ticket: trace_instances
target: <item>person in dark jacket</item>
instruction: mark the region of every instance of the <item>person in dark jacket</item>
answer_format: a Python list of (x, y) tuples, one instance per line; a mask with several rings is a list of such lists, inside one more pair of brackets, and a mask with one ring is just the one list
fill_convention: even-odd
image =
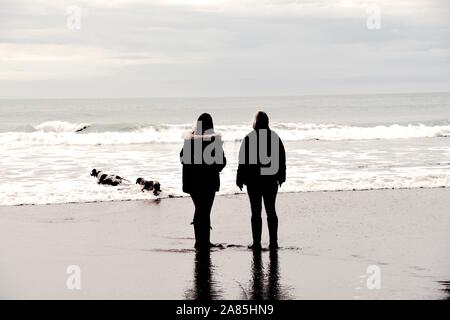
[(270, 241), (270, 249), (274, 249), (278, 248), (278, 220), (275, 205), (278, 189), (286, 179), (286, 158), (284, 146), (281, 140), (277, 134), (269, 128), (269, 118), (265, 112), (259, 111), (255, 116), (253, 126), (254, 130), (245, 137), (241, 145), (239, 152), (239, 163), (236, 180), (236, 184), (242, 191), (243, 185), (246, 185), (252, 212), (251, 221), (253, 240), (253, 244), (248, 248), (257, 249), (261, 249), (262, 219), (261, 220), (262, 204), (262, 200), (266, 210)]
[(223, 143), (220, 135), (214, 132), (213, 120), (210, 114), (204, 113), (198, 118), (196, 128), (186, 136), (184, 140), (184, 146), (180, 153), (180, 158), (182, 165), (182, 174), (183, 192), (190, 194), (195, 206), (195, 210), (193, 222), (196, 248), (208, 248), (212, 246), (210, 239), (210, 231), (211, 229), (210, 216), (216, 192), (220, 190), (220, 173), (226, 164), (226, 160), (223, 149)]

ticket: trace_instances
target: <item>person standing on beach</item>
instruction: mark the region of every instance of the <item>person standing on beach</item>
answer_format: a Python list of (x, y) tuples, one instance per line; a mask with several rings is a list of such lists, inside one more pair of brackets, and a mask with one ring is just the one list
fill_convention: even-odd
[(211, 229), (210, 216), (216, 192), (220, 190), (220, 173), (226, 165), (226, 158), (224, 154), (221, 136), (214, 131), (213, 120), (210, 114), (204, 112), (198, 119), (195, 129), (184, 138), (184, 146), (180, 153), (180, 158), (182, 165), (182, 176), (183, 192), (190, 194), (195, 207), (194, 219), (193, 220), (195, 239), (195, 248), (199, 249), (206, 248), (213, 246), (210, 241), (210, 231)]
[(286, 179), (286, 158), (284, 146), (281, 140), (277, 134), (269, 128), (269, 119), (267, 114), (262, 111), (258, 111), (255, 115), (253, 125), (253, 130), (244, 138), (239, 151), (239, 163), (236, 180), (236, 184), (242, 191), (243, 185), (246, 185), (252, 211), (251, 222), (253, 240), (253, 244), (248, 248), (255, 249), (261, 249), (262, 220), (261, 216), (262, 210), (262, 201), (264, 201), (267, 217), (270, 241), (269, 249), (278, 249), (278, 220), (275, 205), (278, 189)]

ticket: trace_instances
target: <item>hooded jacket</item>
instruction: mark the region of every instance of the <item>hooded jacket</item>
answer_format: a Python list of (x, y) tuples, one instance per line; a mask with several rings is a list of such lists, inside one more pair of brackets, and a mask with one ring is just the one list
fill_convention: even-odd
[[(243, 140), (239, 152), (239, 163), (237, 172), (236, 183), (238, 186), (243, 185), (259, 185), (267, 183), (280, 184), (285, 182), (286, 178), (286, 157), (284, 145), (278, 135), (273, 131), (267, 128), (267, 134), (263, 136), (256, 130), (254, 130), (247, 135)], [(260, 146), (262, 141), (259, 141), (264, 137), (266, 138), (267, 148), (266, 152), (261, 152), (270, 159), (270, 163), (261, 162)], [(270, 168), (274, 160), (278, 161), (277, 171), (265, 175), (263, 170)], [(272, 150), (272, 146), (271, 141), (276, 141), (278, 146), (278, 150)], [(252, 148), (256, 154), (254, 156), (256, 161), (250, 161), (251, 156), (250, 153)]]
[(182, 164), (182, 178), (183, 192), (187, 193), (202, 192), (215, 192), (220, 190), (220, 173), (226, 165), (226, 158), (223, 149), (223, 143), (220, 134), (215, 133), (199, 135), (190, 133), (184, 136), (184, 144), (180, 154), (180, 160)]

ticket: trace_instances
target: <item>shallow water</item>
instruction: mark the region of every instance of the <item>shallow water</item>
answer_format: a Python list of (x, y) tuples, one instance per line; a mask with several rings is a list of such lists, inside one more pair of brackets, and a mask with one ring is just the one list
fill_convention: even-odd
[(0, 205), (59, 203), (143, 199), (153, 199), (151, 194), (141, 192), (134, 184), (113, 188), (98, 186), (89, 174), (93, 168), (125, 177), (134, 182), (137, 177), (160, 180), (163, 190), (162, 197), (183, 195), (181, 188), (181, 168), (179, 157), (183, 132), (189, 129), (200, 112), (207, 111), (212, 113), (218, 131), (222, 133), (228, 164), (222, 174), (222, 194), (232, 194), (239, 191), (234, 185), (237, 163), (237, 156), (240, 140), (250, 130), (252, 115), (258, 106), (264, 108), (271, 118), (272, 126), (284, 141), (287, 152), (287, 180), (280, 192), (351, 190), (394, 188), (450, 187), (450, 94), (424, 94), (334, 96), (177, 99), (17, 100), (0, 100)]

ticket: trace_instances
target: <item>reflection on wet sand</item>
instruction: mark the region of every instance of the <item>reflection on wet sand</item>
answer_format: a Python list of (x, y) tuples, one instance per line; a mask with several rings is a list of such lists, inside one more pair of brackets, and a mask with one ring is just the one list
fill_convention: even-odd
[[(273, 250), (268, 252), (269, 256), (269, 261), (265, 272), (263, 261), (263, 255), (267, 254), (267, 251), (253, 250), (252, 255), (250, 283), (248, 288), (242, 287), (244, 295), (240, 298), (254, 300), (274, 300), (289, 299), (288, 288), (283, 287), (280, 283), (280, 276), (278, 250)], [(200, 250), (195, 253), (194, 267), (193, 284), (185, 293), (185, 298), (191, 300), (200, 300), (204, 301), (224, 298), (220, 289), (221, 284), (216, 281), (216, 276), (214, 275), (215, 267), (211, 262), (211, 251), (207, 250)]]
[(263, 300), (263, 292), (264, 272), (262, 262), (261, 250), (253, 250), (253, 258), (251, 270), (252, 272), (252, 278), (249, 295), (249, 299), (254, 300)]
[(186, 299), (193, 300), (199, 300), (204, 301), (218, 299), (220, 298), (216, 283), (213, 278), (214, 266), (211, 265), (211, 254), (210, 250), (197, 250), (195, 255), (194, 268), (194, 284), (192, 288), (186, 291), (185, 295)]
[(288, 299), (287, 290), (284, 290), (280, 284), (280, 278), (278, 254), (278, 250), (271, 250), (269, 253), (268, 275), (265, 275), (264, 268), (262, 261), (262, 252), (259, 250), (254, 250), (253, 252), (252, 271), (252, 279), (250, 287), (249, 298), (253, 300), (273, 300)]
[(444, 299), (446, 300), (450, 300), (450, 281), (439, 281), (437, 282), (441, 285), (441, 289), (445, 294)]
[(278, 259), (278, 251), (276, 250), (270, 252), (269, 274), (268, 279), (268, 286), (267, 299), (276, 300), (282, 299), (288, 293), (283, 293), (283, 290), (281, 290), (280, 279)]

